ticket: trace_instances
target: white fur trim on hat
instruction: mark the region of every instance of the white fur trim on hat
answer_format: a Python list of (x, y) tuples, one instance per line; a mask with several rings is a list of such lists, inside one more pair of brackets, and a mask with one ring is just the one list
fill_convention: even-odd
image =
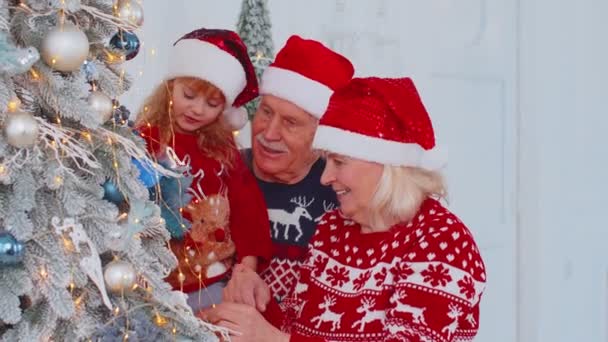
[(229, 53), (210, 43), (196, 39), (182, 39), (173, 46), (170, 53), (168, 71), (166, 79), (170, 79), (178, 77), (196, 77), (208, 81), (221, 90), (227, 101), (227, 105), (231, 106), (235, 99), (245, 87), (247, 83), (245, 72), (241, 63), (233, 56)]
[(317, 118), (321, 117), (327, 108), (330, 98), (333, 93), (333, 90), (320, 82), (313, 80), (293, 71), (281, 68), (269, 66), (263, 73), (260, 90), (261, 95), (269, 94), (289, 101), (308, 112)]
[(418, 167), (432, 171), (438, 170), (445, 166), (447, 160), (445, 151), (436, 147), (431, 150), (425, 150), (420, 145), (412, 143), (402, 143), (369, 136), (353, 132), (330, 126), (322, 125), (317, 128), (313, 143), (313, 148), (330, 151), (334, 153), (340, 154), (364, 160), (388, 165)]

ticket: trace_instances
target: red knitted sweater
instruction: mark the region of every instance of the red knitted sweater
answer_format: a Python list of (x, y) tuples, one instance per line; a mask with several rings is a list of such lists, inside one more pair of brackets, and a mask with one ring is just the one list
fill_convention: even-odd
[(338, 212), (330, 212), (324, 216), (310, 245), (307, 260), (302, 264), (299, 280), (289, 297), (279, 305), (273, 302), (265, 313), (267, 319), (290, 334), (293, 341), (470, 341), (477, 334), (479, 318), (479, 302), (485, 286), (485, 267), (471, 233), (458, 218), (433, 199), (427, 199), (413, 220), (407, 224), (398, 224), (386, 232), (363, 234), (359, 225), (342, 217)]

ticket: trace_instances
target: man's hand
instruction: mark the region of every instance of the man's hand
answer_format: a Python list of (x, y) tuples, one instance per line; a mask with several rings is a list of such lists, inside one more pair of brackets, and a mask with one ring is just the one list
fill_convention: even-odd
[(271, 297), (269, 288), (257, 273), (250, 268), (241, 264), (234, 265), (232, 276), (223, 292), (223, 301), (226, 302), (245, 304), (255, 308), (260, 312), (264, 312)]
[(231, 341), (236, 342), (246, 341), (251, 342), (264, 342), (268, 341), (285, 342), (289, 341), (289, 335), (283, 333), (266, 321), (262, 315), (254, 308), (243, 304), (229, 303), (221, 303), (215, 307), (199, 312), (197, 316), (204, 320), (214, 324), (231, 330)]

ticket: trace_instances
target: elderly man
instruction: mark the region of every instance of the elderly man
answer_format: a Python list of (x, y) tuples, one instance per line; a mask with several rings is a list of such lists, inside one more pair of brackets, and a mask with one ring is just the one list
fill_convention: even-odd
[(262, 98), (252, 123), (252, 149), (246, 151), (246, 157), (264, 195), (267, 204), (273, 242), (273, 257), (267, 269), (260, 276), (238, 265), (234, 268), (233, 276), (224, 292), (224, 301), (248, 304), (264, 311), (271, 295), (279, 302), (289, 293), (295, 282), (296, 268), (305, 255), (308, 243), (315, 231), (317, 221), (327, 211), (336, 207), (336, 197), (331, 188), (320, 184), (320, 179), (325, 163), (311, 146), (319, 119), (326, 109), (330, 97), (334, 91), (348, 83), (354, 74), (354, 69), (349, 60), (326, 47), (319, 42), (292, 36), (278, 53), (274, 63), (267, 68), (262, 76), (260, 93)]

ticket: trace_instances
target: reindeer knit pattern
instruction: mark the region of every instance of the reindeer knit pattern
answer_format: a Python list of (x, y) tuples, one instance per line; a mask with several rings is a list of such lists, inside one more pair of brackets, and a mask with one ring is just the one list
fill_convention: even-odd
[[(295, 284), (297, 271), (299, 264), (305, 258), (308, 244), (314, 233), (318, 222), (325, 212), (333, 210), (336, 206), (337, 202), (336, 196), (331, 187), (320, 185), (320, 178), (326, 163), (320, 158), (311, 168), (307, 176), (297, 184), (287, 184), (267, 182), (258, 179), (258, 184), (265, 198), (269, 217), (272, 242), (272, 258), (268, 268), (261, 274), (276, 299), (280, 302)], [(252, 161), (252, 155), (251, 150), (244, 150), (244, 157), (251, 169)]]
[(338, 211), (328, 213), (323, 217), (311, 242), (309, 253), (299, 272), (299, 280), (287, 299), (268, 308), (266, 316), (269, 321), (290, 333), (293, 341), (471, 341), (478, 331), (479, 304), (485, 285), (485, 267), (471, 234), (461, 221), (434, 199), (427, 199), (411, 223), (396, 225), (386, 232), (362, 234), (360, 225), (341, 217)]
[[(199, 149), (196, 136), (175, 132), (171, 146), (175, 151), (178, 158), (183, 159), (189, 156), (191, 169), (191, 173), (201, 175), (194, 178), (191, 188), (198, 197), (204, 198), (226, 191), (230, 209), (229, 227), (219, 227), (227, 230), (225, 237), (233, 240), (236, 250), (236, 256), (239, 260), (246, 256), (256, 256), (261, 267), (265, 267), (270, 259), (271, 251), (271, 245), (268, 229), (268, 219), (264, 202), (263, 196), (253, 176), (236, 150), (233, 168), (228, 171), (223, 171), (222, 165), (216, 160), (207, 156)], [(219, 265), (221, 267), (197, 267), (197, 261), (216, 255), (221, 255), (220, 251), (209, 250), (204, 243), (194, 241), (190, 234), (186, 234), (182, 240), (172, 239), (169, 244), (176, 255), (187, 255), (187, 258), (178, 258), (179, 266), (169, 276), (167, 280), (175, 290), (181, 290), (186, 293), (195, 292), (226, 277), (230, 269), (232, 256), (226, 259), (218, 260), (213, 266)], [(148, 150), (153, 154), (158, 154), (163, 147), (159, 144), (159, 131), (157, 127), (142, 128), (141, 135), (146, 141)], [(180, 270), (185, 277), (182, 285), (179, 280)], [(192, 219), (184, 209), (183, 216)], [(200, 272), (201, 278), (197, 278)]]

